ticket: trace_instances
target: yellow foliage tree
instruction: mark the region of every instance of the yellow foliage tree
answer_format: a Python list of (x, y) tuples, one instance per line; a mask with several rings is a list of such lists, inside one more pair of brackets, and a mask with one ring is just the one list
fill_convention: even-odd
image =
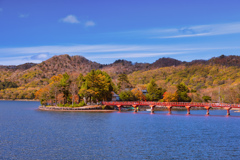
[(50, 82), (51, 80), (51, 83), (59, 82), (63, 76), (61, 75), (63, 74), (59, 74), (56, 76), (51, 77)]
[(178, 100), (178, 96), (177, 92), (171, 93), (169, 92), (165, 92), (163, 96), (164, 103), (165, 102), (177, 102)]

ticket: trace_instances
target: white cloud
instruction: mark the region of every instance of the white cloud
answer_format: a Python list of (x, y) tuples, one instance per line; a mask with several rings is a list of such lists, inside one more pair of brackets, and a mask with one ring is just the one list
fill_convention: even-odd
[(30, 57), (31, 60), (45, 60), (49, 58), (50, 58), (50, 57), (49, 53), (39, 53)]
[(18, 56), (14, 57), (5, 57), (0, 59), (0, 65), (17, 65), (27, 63), (40, 63), (43, 61), (41, 60), (30, 60), (32, 59), (28, 56)]
[[(205, 45), (162, 45), (163, 46), (157, 45), (75, 45), (73, 46), (43, 46), (33, 47), (11, 48), (0, 48), (0, 64), (13, 64), (13, 62), (16, 62), (15, 64), (30, 62), (38, 62), (38, 63), (51, 57), (54, 55), (68, 54), (71, 55), (81, 55), (91, 60), (95, 59), (98, 62), (104, 59), (104, 61), (113, 58), (119, 59), (120, 58), (124, 59), (129, 58), (140, 58), (145, 59), (148, 57), (161, 57), (165, 56), (166, 57), (174, 55), (188, 54), (189, 53), (193, 54), (201, 52), (201, 53), (224, 50), (231, 50), (240, 51), (240, 47), (213, 47), (215, 46), (210, 47)], [(18, 63), (15, 61), (20, 61)], [(24, 59), (21, 57), (25, 57)]]
[(151, 57), (166, 56), (180, 54), (184, 54), (188, 52), (165, 52), (153, 53), (149, 52), (143, 53), (139, 52), (137, 53), (128, 53), (112, 54), (105, 54), (101, 55), (87, 56), (87, 58), (92, 59), (107, 59), (114, 58), (119, 59), (134, 58), (138, 58)]
[(240, 47), (236, 47), (232, 46), (228, 47), (221, 47), (196, 45), (75, 45), (71, 46), (44, 46), (32, 47), (10, 48), (0, 48), (0, 55), (5, 55), (14, 56), (19, 54), (22, 55), (31, 55), (38, 54), (42, 56), (41, 54), (45, 54), (47, 53), (52, 55), (57, 54), (78, 54), (99, 53), (117, 53), (125, 54), (133, 53), (131, 54), (137, 53), (141, 53), (145, 52), (152, 53), (181, 52), (190, 51), (195, 51), (202, 50), (200, 51), (208, 50), (229, 49), (239, 49)]
[(87, 21), (85, 24), (86, 27), (95, 26), (95, 23), (92, 21)]
[(152, 38), (162, 38), (160, 39), (169, 38), (179, 38), (196, 37), (213, 36), (222, 35), (235, 34), (239, 34), (240, 32), (240, 22), (236, 22), (236, 23), (213, 24), (203, 25), (187, 26), (178, 28), (157, 28), (145, 30), (132, 31), (124, 32), (119, 33), (123, 35), (127, 35), (142, 36)]
[[(200, 34), (195, 34), (181, 35), (172, 36), (160, 37), (157, 38), (178, 38), (192, 37), (205, 36), (209, 36), (212, 34), (208, 33), (202, 33)], [(156, 38), (158, 37), (154, 37)]]
[(21, 14), (20, 13), (19, 18), (26, 18), (30, 15), (26, 14)]
[(77, 17), (73, 15), (70, 15), (66, 16), (66, 17), (61, 19), (60, 21), (67, 23), (72, 23), (72, 24), (76, 23), (80, 23), (80, 22), (77, 18)]

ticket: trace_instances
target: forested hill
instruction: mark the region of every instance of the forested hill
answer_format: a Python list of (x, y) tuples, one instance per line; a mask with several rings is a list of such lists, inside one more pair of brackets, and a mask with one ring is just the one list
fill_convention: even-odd
[(34, 81), (46, 78), (50, 78), (54, 75), (61, 74), (65, 73), (65, 72), (74, 74), (78, 74), (80, 73), (85, 74), (89, 72), (93, 69), (100, 69), (107, 72), (111, 77), (116, 78), (118, 74), (124, 73), (129, 74), (135, 71), (141, 70), (145, 71), (151, 69), (155, 69), (161, 67), (177, 65), (181, 64), (181, 62), (177, 60), (169, 58), (161, 58), (155, 62), (151, 64), (147, 63), (133, 63), (129, 61), (123, 60), (117, 60), (113, 63), (107, 65), (93, 62), (81, 56), (77, 56), (61, 55), (59, 56), (55, 56), (39, 64), (27, 63), (22, 65), (16, 66), (0, 66), (1, 76), (0, 80), (18, 81), (20, 85), (28, 83)]
[(151, 64), (147, 63), (134, 63), (124, 60), (118, 60), (111, 64), (100, 64), (96, 62), (93, 62), (81, 56), (59, 55), (61, 56), (55, 56), (39, 64), (29, 63), (17, 66), (0, 66), (0, 81), (1, 81), (7, 84), (14, 83), (19, 88), (3, 88), (0, 93), (0, 98), (8, 99), (23, 98), (34, 98), (34, 93), (43, 86), (49, 84), (49, 79), (53, 76), (67, 72), (68, 74), (76, 77), (81, 73), (85, 75), (93, 69), (99, 69), (107, 72), (113, 80), (114, 83), (117, 84), (118, 75), (124, 73), (128, 75), (129, 79), (133, 86), (143, 86), (150, 82), (150, 78), (154, 78), (158, 84), (167, 89), (175, 88), (173, 86), (181, 82), (185, 83), (190, 89), (202, 91), (205, 94), (213, 94), (213, 91), (220, 86), (226, 89), (227, 86), (232, 87), (240, 83), (239, 72), (240, 74), (240, 56), (225, 56), (215, 57), (208, 60), (195, 60), (191, 62), (184, 62), (170, 58), (160, 58)]
[(38, 64), (32, 63), (26, 63), (24, 64), (15, 66), (15, 65), (6, 66), (0, 65), (0, 69), (2, 70), (6, 69), (5, 70), (17, 71), (15, 70), (26, 70)]

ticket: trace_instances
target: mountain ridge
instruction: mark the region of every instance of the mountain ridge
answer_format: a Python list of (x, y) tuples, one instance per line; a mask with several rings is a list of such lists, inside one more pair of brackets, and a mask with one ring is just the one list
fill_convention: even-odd
[(95, 64), (101, 68), (108, 66), (113, 66), (117, 64), (121, 64), (136, 65), (137, 63), (137, 66), (142, 65), (147, 65), (151, 66), (151, 68), (171, 66), (175, 65), (176, 66), (183, 64), (193, 64), (197, 63), (210, 64), (217, 64), (229, 66), (239, 66), (240, 68), (240, 56), (234, 55), (230, 55), (228, 56), (222, 55), (218, 57), (213, 57), (207, 60), (200, 59), (196, 59), (189, 62), (183, 61), (176, 59), (167, 57), (163, 57), (156, 60), (155, 62), (151, 63), (147, 63), (143, 62), (143, 63), (136, 62), (134, 63), (131, 61), (120, 59), (115, 60), (113, 63), (107, 64), (103, 64), (96, 62), (90, 60), (82, 56), (78, 55), (71, 56), (67, 54), (62, 54), (64, 55), (56, 55), (40, 63), (36, 63), (28, 62), (23, 64), (17, 65), (0, 65), (0, 69), (10, 69), (15, 70), (19, 69), (23, 70), (30, 69), (30, 68), (52, 60), (54, 61), (63, 59), (64, 60), (68, 59), (71, 60), (77, 61), (82, 60), (82, 62), (91, 62)]
[[(209, 65), (219, 65), (240, 67), (240, 56), (234, 56), (232, 55), (228, 56), (222, 55), (218, 57), (214, 57), (208, 60), (194, 60), (190, 62), (181, 61), (173, 58), (169, 58), (163, 57), (158, 59), (152, 63), (134, 63), (130, 61), (119, 59), (114, 62), (110, 64), (102, 64), (89, 60), (85, 57), (76, 55), (74, 56), (70, 56), (67, 54), (63, 54), (65, 55), (60, 55), (54, 56), (38, 64), (32, 63), (26, 63), (21, 65), (13, 66), (6, 66), (0, 65), (0, 71), (4, 72), (8, 72), (9, 75), (2, 76), (1, 80), (6, 79), (10, 81), (17, 81), (21, 84), (27, 83), (34, 80), (41, 78), (51, 78), (53, 75), (62, 74), (66, 72), (73, 74), (75, 73), (78, 74), (80, 73), (85, 74), (89, 72), (93, 69), (97, 70), (98, 69), (105, 71), (114, 79), (120, 74), (124, 73), (125, 74), (130, 74), (136, 71), (145, 71), (152, 70), (165, 67), (177, 66), (182, 65), (186, 65), (186, 66), (198, 64)], [(27, 75), (31, 73), (31, 76)]]

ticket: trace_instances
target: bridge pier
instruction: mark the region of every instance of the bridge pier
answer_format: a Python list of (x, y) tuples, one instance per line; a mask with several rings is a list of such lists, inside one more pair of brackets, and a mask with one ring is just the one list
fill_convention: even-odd
[(230, 111), (231, 107), (227, 107), (226, 110), (227, 108), (227, 116), (231, 115), (230, 114)]
[(134, 111), (135, 113), (138, 112), (137, 105), (131, 105), (134, 107)]
[(208, 106), (203, 107), (208, 110), (207, 111), (206, 115), (209, 115), (209, 109), (212, 107)]
[(155, 113), (154, 112), (155, 105), (150, 105), (151, 109), (151, 113)]
[(187, 114), (189, 115), (190, 114), (190, 110), (191, 106), (185, 106), (187, 109)]
[(172, 106), (166, 106), (168, 109), (169, 114), (171, 114), (171, 112)]
[(117, 105), (119, 112), (121, 112), (122, 105)]

